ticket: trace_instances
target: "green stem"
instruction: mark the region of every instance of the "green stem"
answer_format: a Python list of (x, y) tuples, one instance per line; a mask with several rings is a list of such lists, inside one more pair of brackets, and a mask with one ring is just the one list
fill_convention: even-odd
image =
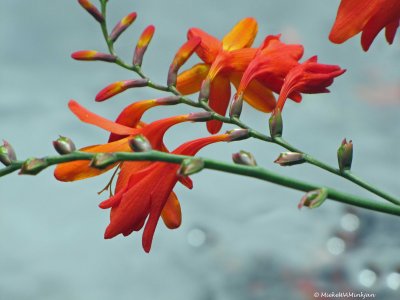
[(273, 139), (273, 143), (277, 144), (285, 148), (290, 151), (294, 152), (303, 153), (305, 156), (305, 160), (309, 163), (327, 171), (334, 174), (342, 177), (369, 191), (383, 198), (396, 205), (400, 205), (400, 200), (393, 196), (377, 188), (357, 177), (349, 171), (342, 172), (338, 169), (324, 163), (316, 159), (291, 145), (282, 138), (278, 137)]
[[(297, 190), (307, 192), (322, 188), (320, 186), (292, 178), (280, 175), (276, 173), (260, 167), (248, 166), (222, 162), (204, 158), (204, 167), (207, 169), (225, 172), (255, 178)], [(400, 207), (392, 205), (377, 202), (373, 200), (341, 192), (331, 188), (326, 188), (328, 192), (328, 198), (339, 202), (371, 210), (385, 213), (400, 216)], [(126, 152), (119, 152), (113, 153), (113, 159), (108, 161), (108, 165), (122, 161), (160, 161), (180, 164), (184, 159), (191, 158), (191, 156), (177, 155), (156, 151), (151, 151), (147, 152), (136, 153)], [(96, 154), (83, 152), (75, 152), (65, 155), (45, 158), (46, 167), (57, 164), (80, 160), (92, 160)], [(9, 166), (0, 170), (0, 177), (15, 171), (21, 168), (24, 162), (22, 161), (15, 161)]]

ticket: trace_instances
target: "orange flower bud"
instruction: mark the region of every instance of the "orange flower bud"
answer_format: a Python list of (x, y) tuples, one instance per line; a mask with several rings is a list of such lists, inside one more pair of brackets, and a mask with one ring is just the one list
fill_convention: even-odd
[(99, 52), (94, 50), (80, 50), (82, 51), (78, 51), (71, 54), (71, 57), (76, 60), (87, 61), (99, 61), (114, 62), (116, 61), (116, 57), (112, 55), (104, 53)]
[(103, 16), (97, 8), (88, 0), (78, 0), (79, 4), (90, 14), (100, 23), (102, 23), (104, 22), (104, 18)]
[(113, 42), (115, 42), (120, 35), (136, 20), (137, 14), (136, 12), (133, 12), (123, 18), (116, 24), (111, 33), (109, 37), (109, 39)]
[(133, 60), (133, 65), (141, 66), (142, 65), (143, 57), (146, 51), (148, 46), (151, 41), (155, 31), (155, 27), (152, 25), (150, 25), (143, 31), (139, 39), (135, 49)]
[(197, 37), (195, 37), (190, 39), (184, 44), (183, 44), (176, 54), (171, 64), (169, 69), (167, 82), (168, 86), (174, 86), (176, 85), (177, 77), (177, 73), (181, 66), (189, 59), (196, 49), (197, 47), (201, 42), (201, 38)]
[(148, 81), (147, 79), (138, 79), (136, 80), (127, 80), (115, 82), (109, 85), (100, 91), (96, 96), (95, 101), (100, 102), (112, 97), (130, 88), (141, 87), (143, 87), (147, 85)]

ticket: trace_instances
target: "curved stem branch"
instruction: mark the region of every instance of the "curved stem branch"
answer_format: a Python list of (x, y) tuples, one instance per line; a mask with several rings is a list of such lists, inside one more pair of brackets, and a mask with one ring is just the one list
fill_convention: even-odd
[[(304, 192), (308, 192), (313, 190), (322, 188), (321, 186), (281, 175), (266, 169), (256, 166), (248, 166), (223, 162), (215, 160), (203, 158), (205, 168), (207, 169), (225, 172), (255, 178)], [(385, 213), (400, 216), (400, 207), (392, 205), (377, 202), (373, 200), (341, 192), (332, 188), (326, 188), (328, 192), (328, 198), (339, 202), (351, 205)], [(119, 152), (113, 153), (113, 159), (109, 160), (107, 164), (110, 165), (116, 162), (125, 161), (159, 161), (180, 164), (184, 159), (191, 158), (191, 156), (177, 155), (156, 151), (151, 151), (147, 152), (136, 153), (126, 152)], [(47, 167), (52, 165), (79, 160), (92, 160), (96, 154), (77, 151), (67, 155), (48, 157), (44, 158)], [(15, 161), (9, 166), (0, 170), (0, 177), (20, 169), (24, 163), (23, 161)]]

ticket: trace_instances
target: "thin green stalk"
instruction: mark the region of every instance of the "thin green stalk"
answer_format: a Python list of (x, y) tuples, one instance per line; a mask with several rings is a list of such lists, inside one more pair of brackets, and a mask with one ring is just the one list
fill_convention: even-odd
[(305, 160), (309, 163), (327, 171), (334, 174), (342, 177), (369, 191), (397, 205), (400, 205), (400, 200), (397, 198), (377, 188), (357, 177), (349, 171), (342, 172), (337, 168), (332, 167), (318, 160), (298, 149), (294, 147), (284, 140), (283, 138), (278, 137), (273, 139), (273, 143), (277, 144), (285, 148), (290, 151), (301, 153), (305, 153)]
[[(301, 191), (306, 192), (322, 188), (321, 186), (281, 175), (266, 169), (256, 166), (248, 166), (222, 162), (215, 160), (203, 158), (204, 164), (204, 168), (219, 171), (255, 178), (272, 183)], [(339, 202), (351, 205), (385, 213), (400, 216), (400, 207), (392, 205), (377, 202), (373, 200), (341, 192), (331, 188), (326, 188), (328, 192), (328, 198)], [(122, 161), (160, 161), (180, 164), (184, 159), (193, 158), (189, 156), (179, 155), (156, 151), (151, 151), (147, 152), (134, 153), (128, 152), (121, 152), (113, 153), (113, 159), (108, 161), (107, 165)], [(92, 160), (96, 154), (83, 152), (75, 152), (65, 155), (49, 157), (44, 158), (46, 167), (66, 162), (81, 160)], [(16, 161), (9, 166), (0, 170), (0, 177), (6, 175), (19, 169), (23, 166), (24, 161)]]

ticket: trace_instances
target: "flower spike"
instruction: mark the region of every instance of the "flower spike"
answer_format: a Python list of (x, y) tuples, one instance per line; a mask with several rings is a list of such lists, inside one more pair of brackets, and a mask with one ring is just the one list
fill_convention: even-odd
[(155, 27), (152, 25), (150, 25), (143, 31), (140, 37), (136, 46), (133, 58), (133, 65), (140, 66), (142, 65), (143, 57), (147, 49), (147, 48), (151, 41), (155, 31)]
[(104, 22), (104, 18), (100, 11), (88, 0), (78, 0), (79, 4), (90, 14), (100, 23), (102, 23)]
[(110, 98), (130, 88), (143, 87), (147, 86), (149, 80), (145, 79), (137, 79), (135, 80), (126, 80), (115, 82), (102, 89), (96, 96), (94, 101), (101, 102)]
[(109, 39), (113, 42), (115, 42), (120, 35), (135, 21), (137, 17), (137, 13), (136, 12), (132, 12), (120, 20), (121, 21), (117, 23), (113, 29), (109, 37)]
[(189, 59), (201, 42), (201, 40), (199, 37), (195, 37), (191, 39), (190, 39), (183, 45), (181, 47), (176, 54), (170, 66), (168, 74), (167, 83), (168, 86), (176, 86), (177, 80), (177, 73), (182, 65)]
[(85, 61), (97, 61), (114, 62), (116, 61), (116, 57), (112, 55), (104, 53), (99, 52), (94, 50), (80, 50), (82, 51), (78, 51), (71, 54), (71, 57), (76, 60)]

